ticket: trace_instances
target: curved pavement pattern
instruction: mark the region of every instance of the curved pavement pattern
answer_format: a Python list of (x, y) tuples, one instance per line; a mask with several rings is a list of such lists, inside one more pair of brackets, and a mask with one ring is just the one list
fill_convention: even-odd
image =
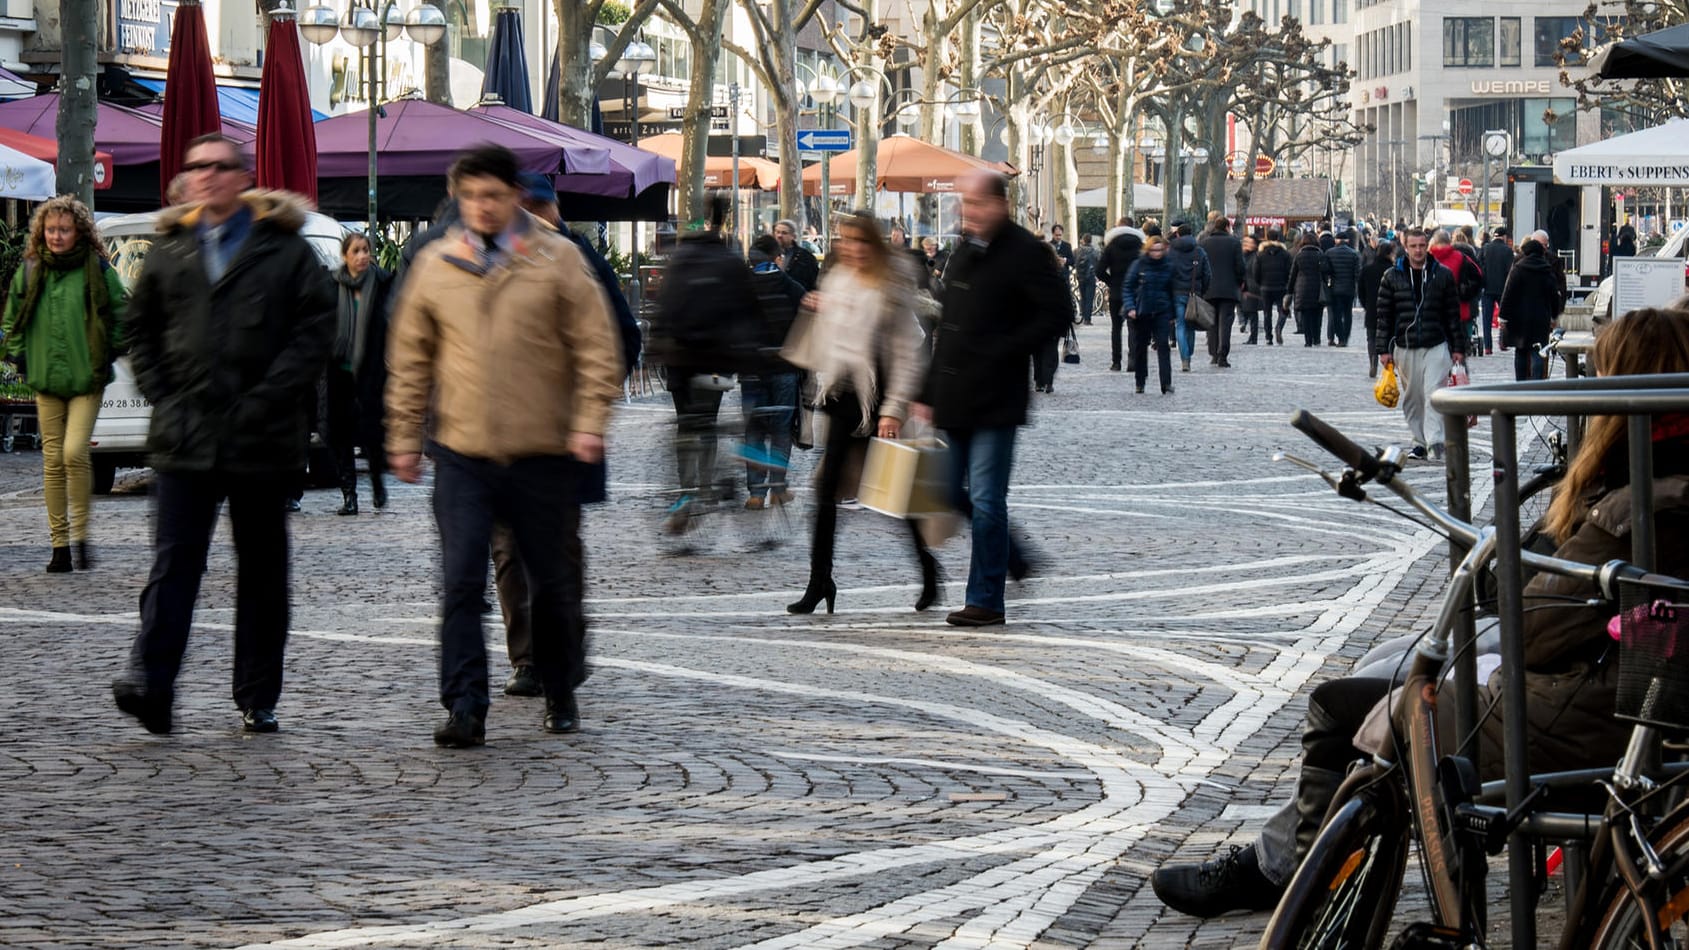
[[(243, 737), (227, 696), (233, 555), (222, 528), (181, 684), (176, 736), (151, 738), (112, 710), (106, 685), (124, 657), (148, 560), (145, 477), (134, 476), (96, 511), (99, 570), (59, 579), (40, 574), (45, 530), (32, 453), (0, 462), (8, 597), (0, 612), (0, 713), (2, 944), (10, 946), (438, 946), (939, 947), (1174, 946), (1247, 940), (1235, 919), (1204, 925), (1165, 912), (1141, 885), (1163, 855), (1245, 839), (1285, 787), (1308, 681), (1334, 672), (1396, 618), (1433, 570), (1440, 541), (1419, 527), (1338, 499), (1311, 475), (1268, 458), (1276, 448), (1319, 457), (1285, 422), (1292, 407), (1311, 407), (1366, 442), (1402, 438), (1400, 416), (1373, 406), (1361, 350), (1240, 349), (1230, 374), (1200, 366), (1171, 397), (1131, 395), (1129, 378), (1105, 372), (1106, 330), (1084, 330), (1085, 365), (1065, 367), (1021, 441), (1011, 511), (1042, 553), (1038, 576), (1010, 589), (1010, 626), (977, 633), (910, 610), (918, 575), (900, 531), (871, 511), (841, 515), (838, 614), (793, 618), (782, 610), (804, 584), (808, 527), (742, 511), (712, 516), (693, 553), (678, 556), (658, 534), (669, 410), (658, 400), (620, 410), (612, 443), (615, 502), (588, 514), (594, 676), (581, 693), (585, 732), (568, 738), (543, 735), (538, 700), (495, 699), (485, 750), (435, 749), (434, 535), (424, 488), (399, 488), (389, 514), (336, 519), (330, 492), (313, 493), (292, 522), (296, 583), (281, 734)], [(968, 551), (958, 540), (943, 548), (949, 609), (960, 606)], [(1441, 498), (1440, 469), (1410, 475)], [(1478, 377), (1499, 376), (1511, 361), (1487, 360)], [(494, 617), (495, 671), (504, 672)]]

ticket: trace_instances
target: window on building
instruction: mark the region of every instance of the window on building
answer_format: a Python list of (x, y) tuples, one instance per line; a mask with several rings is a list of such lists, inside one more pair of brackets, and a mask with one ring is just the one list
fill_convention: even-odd
[(1353, 65), (1349, 60), (1349, 49), (1347, 44), (1334, 44), (1333, 48), (1334, 58), (1334, 65), (1340, 65), (1352, 69)]
[[(1556, 16), (1548, 17), (1540, 16), (1534, 18), (1534, 62), (1536, 66), (1552, 66), (1557, 65), (1556, 57), (1562, 40), (1571, 36), (1585, 25), (1581, 18), (1573, 16)], [(1569, 57), (1568, 62), (1573, 62), (1573, 58)]]
[(1300, 0), (1287, 0), (1287, 13), (1290, 17), (1299, 18), (1300, 14)]
[(1344, 24), (1348, 22), (1348, 4), (1349, 0), (1332, 0), (1332, 24)]
[(1310, 25), (1318, 25), (1322, 24), (1322, 7), (1325, 0), (1309, 0), (1307, 12), (1307, 23)]
[(1412, 51), (1413, 35), (1410, 22), (1398, 25), (1402, 35), (1403, 52), (1402, 71), (1411, 71), (1413, 67), (1412, 62), (1413, 55)]
[(1495, 65), (1495, 19), (1491, 17), (1444, 17), (1443, 22), (1443, 55), (1445, 67), (1491, 67)]
[(1576, 100), (1571, 98), (1553, 98), (1549, 99), (1526, 99), (1521, 101), (1522, 111), (1519, 150), (1528, 155), (1548, 155), (1574, 146), (1576, 135)]
[(1521, 52), (1522, 20), (1518, 17), (1501, 17), (1499, 23), (1498, 35), (1499, 45), (1498, 66), (1521, 66)]

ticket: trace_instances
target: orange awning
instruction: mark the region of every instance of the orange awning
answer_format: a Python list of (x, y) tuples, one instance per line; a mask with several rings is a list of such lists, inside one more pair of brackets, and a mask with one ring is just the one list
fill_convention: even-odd
[[(904, 134), (897, 134), (882, 139), (878, 145), (876, 170), (878, 187), (884, 191), (914, 193), (950, 192), (955, 190), (957, 181), (971, 171), (983, 169), (1013, 175), (1013, 169), (1009, 166), (928, 143)], [(829, 186), (834, 196), (853, 194), (857, 163), (857, 150), (849, 150), (831, 158)], [(820, 195), (821, 165), (818, 161), (803, 171), (803, 188), (806, 195)]]
[[(751, 156), (740, 156), (739, 161), (739, 187), (773, 191), (778, 189), (780, 173), (778, 164), (763, 158)], [(681, 174), (685, 173), (682, 160), (683, 134), (679, 132), (667, 132), (641, 139), (639, 147), (670, 159), (675, 162)], [(730, 188), (732, 184), (733, 160), (731, 156), (708, 156), (705, 161), (704, 184), (706, 188)]]

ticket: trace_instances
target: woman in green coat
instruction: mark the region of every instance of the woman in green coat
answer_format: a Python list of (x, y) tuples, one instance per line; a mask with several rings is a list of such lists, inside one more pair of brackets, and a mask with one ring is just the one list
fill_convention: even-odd
[(26, 384), (35, 391), (42, 442), (44, 491), (53, 553), (47, 572), (63, 573), (72, 571), (71, 545), (76, 546), (76, 567), (89, 569), (88, 526), (92, 482), (89, 440), (121, 341), (119, 326), (127, 296), (115, 270), (110, 266), (90, 210), (72, 196), (59, 196), (40, 205), (32, 217), (26, 259), (13, 277), (5, 307), (3, 333), (5, 355), (17, 364)]

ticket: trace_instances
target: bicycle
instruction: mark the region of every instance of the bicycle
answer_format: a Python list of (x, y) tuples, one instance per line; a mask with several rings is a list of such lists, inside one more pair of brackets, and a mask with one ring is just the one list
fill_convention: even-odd
[[(1395, 945), (1410, 947), (1463, 947), (1484, 945), (1486, 857), (1499, 854), (1509, 837), (1522, 830), (1534, 843), (1565, 841), (1594, 844), (1587, 861), (1568, 861), (1566, 870), (1578, 880), (1561, 947), (1689, 947), (1689, 803), (1677, 803), (1689, 766), (1657, 763), (1661, 729), (1689, 729), (1689, 690), (1670, 690), (1689, 678), (1633, 648), (1655, 637), (1659, 651), (1689, 649), (1689, 585), (1616, 560), (1596, 567), (1522, 551), (1525, 566), (1596, 583), (1607, 603), (1617, 602), (1624, 633), (1620, 661), (1620, 713), (1635, 723), (1628, 747), (1614, 768), (1533, 775), (1535, 790), (1512, 810), (1496, 805), (1504, 783), (1479, 784), (1469, 760), (1438, 757), (1435, 712), (1455, 621), (1471, 602), (1474, 577), (1496, 552), (1497, 532), (1452, 518), (1399, 477), (1404, 457), (1398, 446), (1370, 453), (1310, 413), (1297, 412), (1292, 424), (1347, 466), (1337, 477), (1303, 460), (1344, 498), (1374, 503), (1363, 486), (1371, 483), (1387, 489), (1442, 532), (1470, 549), (1450, 577), (1435, 624), (1414, 652), (1411, 667), (1392, 703), (1390, 742), (1371, 761), (1352, 770), (1338, 789), (1319, 834), (1286, 889), (1262, 938), (1261, 947), (1340, 948), (1381, 946), (1392, 922), (1412, 842), (1417, 842), (1434, 921), (1407, 927)], [(1604, 788), (1609, 803), (1603, 813), (1549, 812), (1541, 806), (1550, 789)], [(1535, 887), (1538, 881), (1511, 881), (1512, 887)], [(1659, 610), (1670, 614), (1670, 624), (1653, 618)], [(1661, 629), (1638, 632), (1649, 621)]]

